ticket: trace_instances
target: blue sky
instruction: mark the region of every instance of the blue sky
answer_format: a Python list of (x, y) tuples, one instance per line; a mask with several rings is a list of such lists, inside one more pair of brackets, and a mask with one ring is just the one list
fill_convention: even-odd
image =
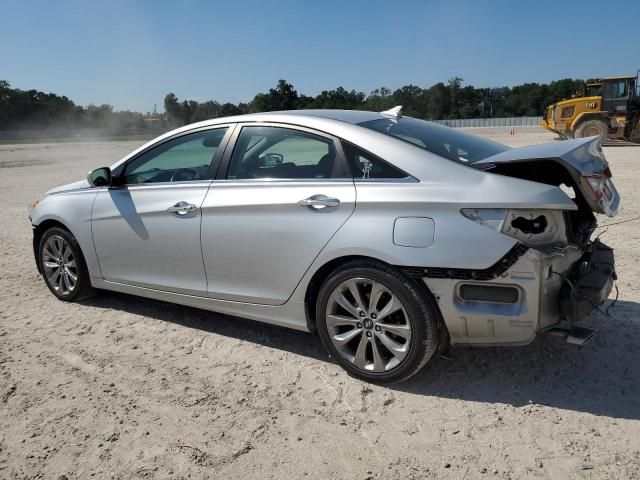
[(547, 81), (568, 77), (581, 78), (630, 73), (640, 68), (640, 0), (594, 1), (470, 1), (335, 0), (295, 1), (134, 1), (57, 1), (3, 0), (0, 9), (0, 79), (7, 79), (15, 88), (34, 88), (66, 95), (81, 105), (108, 103), (119, 109), (150, 111), (156, 102), (160, 111), (165, 94), (172, 91), (180, 98), (237, 102), (250, 100), (258, 92), (268, 90), (282, 77), (292, 83), (299, 92), (311, 95), (339, 86), (368, 92), (383, 85), (393, 89), (411, 83), (425, 87), (458, 75), (474, 86), (483, 87)]

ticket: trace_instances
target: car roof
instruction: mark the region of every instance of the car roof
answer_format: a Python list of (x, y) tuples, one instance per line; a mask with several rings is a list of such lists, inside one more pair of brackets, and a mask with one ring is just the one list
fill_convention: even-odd
[(116, 166), (149, 147), (172, 136), (189, 132), (197, 129), (237, 123), (272, 123), (289, 124), (313, 129), (339, 137), (356, 144), (365, 143), (372, 138), (383, 137), (383, 142), (388, 142), (390, 138), (381, 133), (365, 128), (358, 124), (369, 121), (390, 118), (382, 113), (366, 111), (346, 110), (316, 109), (318, 110), (299, 110), (264, 112), (215, 118), (183, 126), (165, 133), (143, 145), (118, 161), (112, 168)]
[(383, 114), (378, 112), (351, 110), (327, 109), (310, 109), (306, 110), (290, 110), (265, 112), (246, 114), (227, 117), (220, 117), (198, 123), (198, 126), (214, 125), (219, 123), (238, 122), (247, 122), (258, 121), (263, 122), (273, 121), (280, 122), (284, 119), (290, 120), (293, 124), (303, 125), (319, 118), (339, 121), (352, 124), (356, 124), (368, 121), (386, 118)]
[(215, 118), (183, 126), (165, 133), (137, 150), (141, 150), (154, 143), (177, 134), (185, 133), (195, 129), (213, 127), (220, 125), (238, 123), (275, 123), (288, 124), (315, 129), (320, 131), (347, 139), (343, 134), (350, 130), (359, 132), (360, 135), (377, 136), (383, 134), (362, 127), (360, 124), (368, 121), (389, 118), (385, 113), (351, 110), (315, 109), (317, 110), (296, 110), (263, 112)]
[(294, 110), (278, 112), (272, 112), (275, 113), (300, 116), (304, 116), (324, 118), (336, 120), (354, 124), (385, 118), (385, 116), (378, 112), (351, 110), (327, 109), (310, 109), (308, 110)]

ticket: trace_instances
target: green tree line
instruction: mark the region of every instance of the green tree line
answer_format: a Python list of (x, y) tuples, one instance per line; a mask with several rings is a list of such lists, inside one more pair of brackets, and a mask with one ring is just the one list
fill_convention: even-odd
[(251, 102), (236, 105), (228, 103), (222, 104), (212, 100), (200, 104), (192, 100), (180, 102), (173, 92), (167, 95), (164, 102), (165, 110), (173, 124), (185, 124), (214, 117), (236, 114), (281, 110), (326, 108), (383, 111), (398, 105), (403, 105), (403, 114), (428, 120), (441, 119), (534, 116), (541, 115), (546, 106), (583, 90), (584, 81), (569, 79), (554, 81), (548, 84), (528, 83), (512, 87), (489, 88), (476, 88), (472, 86), (463, 86), (463, 78), (453, 77), (446, 84), (441, 82), (427, 88), (411, 85), (407, 85), (393, 91), (385, 87), (375, 89), (367, 95), (363, 92), (339, 87), (333, 90), (326, 90), (314, 97), (298, 93), (293, 85), (284, 80), (279, 80), (278, 84), (267, 92), (257, 94)]
[(82, 106), (77, 105), (67, 97), (35, 90), (23, 90), (11, 88), (9, 82), (0, 79), (0, 130), (14, 130), (27, 129), (31, 130), (53, 128), (69, 129), (88, 128), (104, 129), (115, 131), (143, 131), (148, 129), (148, 124), (141, 113), (128, 111), (114, 111), (112, 106), (107, 104)]
[(546, 105), (571, 96), (583, 88), (583, 80), (565, 79), (551, 82), (547, 84), (527, 83), (511, 87), (479, 88), (463, 84), (463, 78), (453, 77), (445, 83), (441, 82), (429, 87), (407, 85), (393, 91), (385, 86), (368, 93), (339, 87), (333, 90), (325, 90), (315, 96), (299, 94), (293, 85), (281, 79), (275, 87), (258, 94), (248, 103), (221, 103), (215, 100), (200, 102), (192, 100), (179, 100), (174, 93), (167, 94), (164, 100), (165, 116), (159, 115), (152, 119), (150, 115), (127, 111), (114, 111), (111, 105), (90, 105), (85, 107), (77, 105), (67, 97), (35, 90), (23, 90), (12, 88), (7, 81), (0, 81), (0, 130), (62, 128), (101, 128), (115, 131), (132, 130), (141, 131), (176, 126), (217, 117), (256, 112), (297, 109), (330, 108), (381, 111), (403, 104), (403, 114), (424, 119), (444, 119), (531, 116), (540, 115)]

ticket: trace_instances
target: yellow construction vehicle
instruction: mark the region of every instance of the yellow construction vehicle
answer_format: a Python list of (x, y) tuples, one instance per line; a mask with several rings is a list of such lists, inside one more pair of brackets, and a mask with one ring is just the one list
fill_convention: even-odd
[(563, 100), (547, 107), (544, 114), (541, 125), (545, 129), (555, 132), (563, 139), (596, 136), (600, 136), (603, 143), (640, 143), (640, 70), (636, 76), (607, 77), (585, 85), (584, 92), (577, 94), (572, 99)]

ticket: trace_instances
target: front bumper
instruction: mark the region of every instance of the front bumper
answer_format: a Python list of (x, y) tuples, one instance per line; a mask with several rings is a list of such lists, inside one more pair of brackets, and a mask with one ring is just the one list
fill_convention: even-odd
[[(612, 249), (597, 241), (584, 249), (571, 245), (544, 252), (532, 249), (528, 249), (509, 265), (505, 271), (498, 271), (496, 277), (488, 279), (451, 277), (447, 278), (424, 277), (424, 269), (421, 278), (436, 298), (449, 332), (452, 344), (495, 345), (523, 345), (531, 342), (538, 332), (567, 321), (573, 323), (585, 317), (608, 297), (615, 279)], [(567, 294), (567, 289), (571, 292), (571, 284), (576, 292)]]

